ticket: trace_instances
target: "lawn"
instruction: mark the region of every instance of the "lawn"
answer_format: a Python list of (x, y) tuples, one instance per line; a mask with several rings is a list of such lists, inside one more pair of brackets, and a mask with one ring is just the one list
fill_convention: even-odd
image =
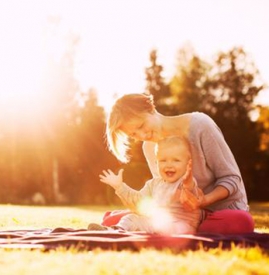
[[(89, 275), (98, 274), (173, 274), (201, 274), (205, 275), (209, 274), (216, 275), (233, 274), (246, 275), (269, 274), (269, 253), (258, 248), (241, 248), (235, 247), (230, 250), (223, 250), (220, 248), (206, 250), (202, 248), (197, 251), (186, 251), (179, 253), (174, 253), (168, 249), (162, 251), (158, 251), (153, 249), (145, 249), (139, 252), (125, 251), (104, 251), (97, 249), (90, 251), (78, 251), (74, 249), (67, 250), (63, 248), (54, 251), (44, 252), (36, 250), (20, 250), (0, 249), (0, 275), (24, 275), (33, 274), (44, 275), (63, 274), (67, 275), (72, 274)], [(1, 230), (14, 229), (33, 229), (63, 227), (73, 228), (77, 229), (86, 228), (89, 222), (100, 222), (103, 213), (108, 207), (85, 206), (69, 207), (40, 207), (30, 206), (0, 205), (1, 216), (0, 221)], [(256, 223), (256, 231), (263, 232), (269, 232), (269, 203), (252, 203), (251, 210)]]

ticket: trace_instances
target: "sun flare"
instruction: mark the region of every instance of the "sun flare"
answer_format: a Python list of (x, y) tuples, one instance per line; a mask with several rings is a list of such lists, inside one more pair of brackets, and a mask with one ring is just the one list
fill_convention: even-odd
[[(0, 113), (2, 120), (17, 124), (26, 123), (31, 120), (37, 122), (49, 115), (48, 113), (51, 103), (56, 95), (50, 91), (47, 83), (50, 72), (50, 67), (49, 58), (53, 59), (57, 63), (63, 54), (65, 47), (60, 28), (50, 29), (49, 18), (45, 10), (39, 9), (33, 7), (33, 2), (24, 2), (22, 12), (18, 12), (18, 8), (14, 7), (10, 4), (6, 10), (0, 12), (1, 19), (5, 24), (5, 28), (0, 28), (0, 33), (5, 39), (1, 42), (0, 51), (1, 66), (0, 75)], [(12, 20), (16, 16), (16, 21)], [(56, 29), (59, 31), (55, 34)]]
[(150, 218), (152, 223), (154, 227), (157, 231), (167, 233), (171, 230), (170, 225), (172, 222), (172, 218), (170, 214), (167, 210), (163, 208), (158, 206), (156, 202), (152, 199), (150, 198), (146, 198), (142, 200), (141, 200), (139, 204), (138, 205), (138, 210), (141, 214), (146, 216)]

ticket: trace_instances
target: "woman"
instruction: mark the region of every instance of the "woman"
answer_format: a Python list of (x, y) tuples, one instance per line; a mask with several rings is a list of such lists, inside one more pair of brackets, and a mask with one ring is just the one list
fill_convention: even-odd
[[(205, 114), (197, 112), (174, 116), (165, 116), (159, 113), (155, 108), (152, 96), (143, 94), (128, 94), (118, 99), (115, 103), (108, 117), (106, 134), (109, 148), (114, 155), (122, 162), (128, 162), (129, 158), (128, 153), (128, 139), (131, 138), (136, 140), (143, 141), (143, 151), (147, 161), (153, 177), (157, 175), (156, 162), (154, 151), (154, 146), (157, 141), (166, 137), (174, 135), (188, 139), (191, 147), (193, 174), (197, 181), (200, 190), (198, 198), (190, 193), (185, 195), (187, 199), (185, 202), (185, 208), (202, 208), (206, 210), (207, 215), (204, 221), (199, 226), (198, 232), (223, 233), (230, 234), (254, 232), (254, 223), (249, 211), (247, 198), (244, 184), (238, 167), (233, 155), (224, 138), (219, 128), (210, 117)], [(104, 225), (106, 221), (104, 218)]]

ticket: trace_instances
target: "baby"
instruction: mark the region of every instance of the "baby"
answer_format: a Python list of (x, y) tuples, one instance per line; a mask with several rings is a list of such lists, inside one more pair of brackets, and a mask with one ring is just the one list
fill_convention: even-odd
[[(192, 177), (192, 162), (188, 141), (182, 138), (173, 136), (161, 140), (156, 144), (155, 153), (156, 154), (159, 177), (153, 178), (147, 181), (142, 189), (138, 191), (133, 189), (123, 182), (123, 169), (121, 169), (117, 175), (110, 170), (104, 171), (100, 176), (100, 181), (109, 185), (114, 188), (116, 193), (126, 207), (130, 209), (132, 212), (122, 217), (121, 220), (111, 229), (122, 229), (128, 231), (145, 231), (149, 233), (172, 234), (195, 233), (202, 219), (202, 209), (192, 209), (186, 210), (182, 204), (185, 190), (191, 191), (198, 196), (196, 180)], [(87, 230), (107, 230), (111, 227), (106, 227), (98, 224), (90, 223)]]

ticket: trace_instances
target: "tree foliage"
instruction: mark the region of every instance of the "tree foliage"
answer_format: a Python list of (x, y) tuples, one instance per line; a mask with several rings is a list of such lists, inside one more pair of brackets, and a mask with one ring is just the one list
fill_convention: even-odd
[(254, 64), (243, 48), (234, 48), (226, 53), (221, 52), (215, 58), (211, 72), (210, 71), (211, 76), (206, 86), (207, 90), (214, 96), (214, 101), (212, 102), (211, 113), (216, 115), (220, 114), (224, 118), (226, 118), (241, 122), (249, 119), (251, 111), (255, 108), (254, 101), (260, 91), (264, 88), (264, 84), (261, 83), (259, 72)]
[(261, 137), (260, 142), (260, 150), (264, 152), (269, 156), (269, 107), (258, 106), (259, 112), (259, 116), (257, 122), (259, 126), (260, 134)]
[(269, 107), (262, 106), (258, 106), (259, 114), (258, 120), (257, 120), (259, 135), (260, 133), (260, 152), (258, 160), (255, 165), (257, 173), (256, 172), (257, 177), (255, 178), (256, 182), (260, 188), (260, 192), (256, 199), (258, 199), (266, 201), (268, 200), (269, 186), (268, 187), (269, 169), (269, 115)]
[(210, 102), (213, 100), (211, 95), (207, 91), (205, 86), (209, 76), (209, 72), (211, 68), (210, 64), (202, 60), (195, 52), (193, 48), (189, 45), (186, 45), (178, 51), (178, 55), (176, 73), (172, 78), (170, 82), (171, 93), (174, 97), (174, 105), (176, 105), (176, 113), (183, 113), (197, 111), (205, 111), (210, 108)]
[(65, 130), (61, 131), (62, 137), (59, 141), (60, 148), (58, 157), (59, 159), (59, 166), (61, 173), (61, 189), (72, 203), (107, 203), (106, 192), (107, 186), (99, 181), (99, 175), (103, 169), (109, 168), (113, 169), (117, 167), (117, 162), (108, 151), (106, 145), (104, 137), (105, 133), (105, 115), (103, 107), (98, 105), (98, 99), (95, 91), (91, 89), (85, 96), (84, 107), (78, 107), (73, 114), (73, 120), (66, 125)]
[(105, 122), (105, 116), (104, 109), (98, 105), (98, 100), (95, 91), (91, 90), (83, 94), (74, 75), (74, 63), (76, 48), (79, 38), (75, 35), (70, 34), (67, 40), (68, 44), (66, 50), (60, 58), (56, 60), (48, 52), (46, 76), (43, 87), (44, 91), (44, 99), (42, 107), (44, 115), (41, 121), (34, 117), (20, 124), (16, 120), (8, 122), (1, 120), (1, 133), (2, 137), (0, 145), (0, 168), (1, 176), (0, 203), (34, 203), (33, 196), (38, 193), (42, 195), (46, 204), (64, 203), (104, 203), (108, 201), (107, 194), (107, 187), (99, 181), (99, 175), (103, 169), (118, 167), (118, 161), (108, 152), (104, 138)]
[(153, 49), (150, 53), (149, 57), (150, 65), (150, 66), (145, 69), (146, 79), (146, 85), (145, 92), (154, 96), (154, 99), (156, 106), (157, 109), (164, 114), (168, 114), (170, 113), (172, 108), (171, 104), (169, 104), (170, 97), (171, 97), (169, 85), (167, 85), (165, 80), (162, 74), (163, 72), (163, 66), (159, 64), (157, 60), (158, 58), (156, 49)]

